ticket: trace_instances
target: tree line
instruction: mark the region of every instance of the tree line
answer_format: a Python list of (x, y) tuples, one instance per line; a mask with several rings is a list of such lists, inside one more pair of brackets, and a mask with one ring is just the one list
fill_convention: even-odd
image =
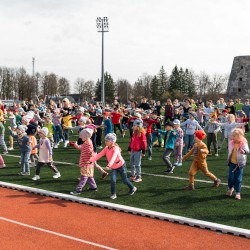
[[(124, 103), (130, 100), (135, 100), (140, 101), (141, 98), (145, 97), (149, 99), (164, 101), (168, 98), (173, 98), (184, 99), (184, 97), (213, 99), (218, 98), (221, 94), (225, 93), (228, 81), (228, 75), (214, 74), (211, 76), (205, 72), (198, 74), (191, 70), (180, 68), (176, 64), (169, 76), (162, 65), (157, 75), (142, 74), (132, 85), (125, 79), (119, 79), (115, 81), (107, 71), (104, 75), (105, 93), (105, 98), (106, 102), (112, 102), (116, 99)], [(46, 72), (33, 75), (28, 74), (24, 68), (14, 68), (0, 67), (0, 99), (14, 99), (19, 100), (32, 99), (36, 96), (47, 96), (67, 95), (71, 94), (70, 83), (65, 77), (58, 76), (54, 73), (50, 73)], [(73, 93), (79, 95), (82, 101), (86, 100), (89, 101), (93, 100), (97, 101), (101, 101), (101, 82), (99, 79), (95, 82), (91, 80), (86, 81), (82, 78), (77, 78), (73, 85)]]

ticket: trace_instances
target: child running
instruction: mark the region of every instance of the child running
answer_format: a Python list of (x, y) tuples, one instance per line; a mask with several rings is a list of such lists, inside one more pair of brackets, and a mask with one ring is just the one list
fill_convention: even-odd
[(87, 190), (95, 191), (97, 190), (97, 186), (95, 181), (94, 178), (94, 165), (93, 163), (89, 163), (90, 158), (94, 155), (93, 145), (91, 139), (90, 139), (93, 133), (93, 129), (86, 128), (81, 131), (79, 135), (82, 140), (82, 144), (78, 145), (77, 143), (71, 142), (70, 141), (70, 145), (81, 151), (79, 163), (81, 177), (75, 191), (70, 192), (70, 194), (75, 195), (80, 195), (82, 190), (86, 184), (88, 182), (90, 186)]
[(141, 162), (142, 156), (145, 156), (145, 152), (147, 147), (147, 141), (144, 129), (143, 128), (143, 121), (138, 119), (133, 122), (133, 134), (128, 147), (128, 151), (130, 155), (130, 159), (131, 177), (130, 179), (135, 182), (140, 182), (142, 181), (141, 174)]
[(243, 130), (239, 128), (236, 128), (232, 130), (232, 139), (229, 144), (228, 153), (228, 164), (229, 168), (228, 181), (228, 190), (226, 194), (228, 196), (232, 196), (232, 195), (234, 191), (236, 192), (235, 199), (240, 200), (241, 198), (240, 191), (241, 193), (241, 186), (242, 182), (243, 170), (246, 165), (246, 156), (249, 152), (248, 142), (244, 136), (244, 134)]
[(33, 148), (39, 148), (39, 157), (38, 162), (36, 167), (36, 171), (35, 176), (31, 179), (35, 181), (40, 179), (40, 171), (41, 167), (45, 164), (47, 164), (49, 167), (54, 173), (53, 178), (56, 179), (60, 178), (61, 176), (60, 172), (58, 170), (53, 163), (52, 156), (52, 148), (50, 142), (50, 141), (47, 137), (47, 136), (49, 132), (48, 128), (44, 127), (38, 131), (40, 138), (39, 144), (38, 144)]
[(127, 176), (127, 171), (126, 164), (122, 156), (121, 155), (121, 150), (117, 143), (116, 142), (117, 138), (116, 134), (112, 133), (110, 133), (105, 136), (105, 143), (106, 145), (104, 149), (99, 153), (95, 156), (90, 159), (90, 162), (94, 162), (96, 161), (105, 155), (108, 161), (108, 163), (106, 167), (106, 170), (112, 170), (111, 179), (111, 194), (110, 198), (112, 199), (116, 199), (117, 198), (116, 191), (116, 185), (117, 173), (120, 173), (123, 183), (127, 185), (129, 188), (129, 194), (132, 195), (137, 191), (137, 188), (133, 186), (133, 185), (129, 180)]
[(203, 141), (206, 137), (206, 133), (202, 130), (198, 130), (194, 132), (194, 137), (195, 143), (193, 147), (187, 154), (183, 156), (182, 160), (185, 161), (189, 156), (194, 155), (194, 158), (189, 171), (189, 185), (184, 189), (189, 190), (194, 190), (194, 177), (198, 171), (199, 170), (200, 170), (208, 177), (214, 181), (214, 183), (212, 187), (218, 187), (222, 181), (219, 179), (209, 171), (207, 166), (206, 157), (208, 153), (208, 150), (206, 145)]

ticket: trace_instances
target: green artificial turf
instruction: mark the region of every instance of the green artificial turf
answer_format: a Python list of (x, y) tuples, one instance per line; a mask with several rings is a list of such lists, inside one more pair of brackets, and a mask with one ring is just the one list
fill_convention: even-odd
[[(196, 182), (194, 191), (185, 191), (184, 188), (188, 185), (188, 180), (169, 178), (163, 172), (166, 168), (161, 158), (164, 149), (159, 152), (157, 148), (153, 148), (153, 160), (149, 161), (145, 155), (142, 161), (142, 177), (143, 181), (134, 185), (139, 189), (133, 196), (128, 195), (128, 189), (122, 182), (120, 177), (118, 177), (117, 184), (117, 200), (110, 200), (110, 192), (109, 175), (106, 180), (101, 180), (101, 173), (95, 170), (95, 177), (98, 187), (98, 191), (85, 191), (80, 195), (83, 197), (116, 203), (145, 209), (198, 219), (248, 229), (250, 229), (250, 173), (249, 166), (246, 167), (243, 176), (243, 185), (248, 187), (242, 187), (242, 200), (238, 201), (233, 198), (226, 197), (227, 185), (222, 185), (218, 188), (212, 188), (212, 183)], [(53, 172), (46, 166), (41, 169), (41, 179), (35, 182), (31, 180), (35, 172), (35, 168), (31, 168), (31, 176), (18, 176), (17, 173), (20, 172), (19, 158), (15, 158), (10, 156), (3, 156), (5, 160), (7, 167), (0, 170), (0, 180), (3, 181), (57, 192), (69, 194), (70, 191), (74, 191), (78, 182), (79, 172), (78, 162), (80, 152), (72, 147), (64, 148), (62, 144), (58, 148), (53, 150), (53, 161), (72, 163), (75, 165), (68, 165), (60, 163), (55, 164), (61, 173), (62, 177), (55, 180), (52, 178)], [(225, 183), (227, 183), (227, 175), (228, 169), (226, 161), (227, 154), (226, 147), (226, 143), (224, 143), (224, 148), (220, 151), (219, 157), (212, 156), (208, 156), (207, 160), (209, 169), (213, 173)], [(188, 171), (192, 160), (192, 156), (184, 163), (182, 167), (176, 167), (174, 173), (169, 177), (175, 177), (188, 178)], [(129, 156), (127, 152), (127, 148), (130, 136), (126, 135), (125, 138), (118, 136), (118, 143), (123, 150), (122, 154), (126, 161), (129, 171)], [(200, 172), (194, 178), (200, 180), (211, 181)], [(8, 153), (12, 155), (20, 155), (15, 144), (15, 150)], [(107, 162), (105, 158), (98, 162), (101, 166), (105, 167)], [(70, 139), (75, 140), (76, 136)]]

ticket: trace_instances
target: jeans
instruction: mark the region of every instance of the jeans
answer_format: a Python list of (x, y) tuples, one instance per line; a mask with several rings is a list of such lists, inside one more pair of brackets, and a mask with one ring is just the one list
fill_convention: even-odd
[(185, 145), (183, 151), (183, 155), (185, 155), (188, 151), (189, 148), (193, 147), (194, 143), (194, 133), (193, 135), (189, 135), (185, 134), (184, 137), (184, 143)]
[(60, 125), (56, 125), (55, 127), (54, 140), (55, 144), (58, 144), (59, 143), (62, 138), (64, 142), (65, 140), (63, 135), (62, 126)]
[(138, 152), (131, 152), (130, 157), (130, 164), (131, 172), (131, 176), (141, 177), (141, 160), (142, 156), (141, 155), (141, 151), (136, 151)]
[(111, 194), (116, 194), (116, 187), (117, 173), (120, 173), (123, 183), (127, 185), (131, 191), (134, 187), (130, 181), (129, 180), (127, 176), (127, 171), (126, 164), (125, 162), (122, 166), (116, 169), (112, 169), (111, 178)]
[(238, 168), (236, 164), (230, 162), (228, 165), (229, 165), (228, 183), (228, 187), (229, 189), (234, 188), (236, 192), (236, 193), (240, 193), (241, 189), (242, 180), (243, 172), (243, 168)]
[(146, 134), (147, 143), (148, 149), (148, 156), (151, 157), (152, 155), (152, 145), (153, 147), (152, 138), (152, 134)]
[(26, 173), (30, 173), (30, 171), (29, 160), (31, 151), (21, 151), (21, 172)]
[(174, 149), (165, 148), (164, 152), (162, 156), (162, 158), (164, 162), (167, 166), (167, 169), (172, 168), (172, 164), (170, 160), (170, 155), (172, 154), (173, 150)]
[(152, 134), (152, 143), (154, 143), (156, 138), (158, 139), (158, 147), (161, 148), (162, 144), (162, 135), (160, 133), (154, 132)]

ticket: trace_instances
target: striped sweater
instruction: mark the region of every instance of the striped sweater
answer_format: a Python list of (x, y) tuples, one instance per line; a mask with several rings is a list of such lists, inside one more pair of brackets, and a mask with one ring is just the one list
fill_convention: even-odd
[(84, 167), (88, 166), (89, 167), (93, 167), (93, 163), (88, 163), (90, 162), (90, 158), (94, 156), (95, 154), (94, 150), (93, 149), (93, 145), (91, 139), (87, 140), (82, 144), (81, 145), (75, 144), (74, 145), (75, 148), (81, 151), (79, 162), (79, 167)]

